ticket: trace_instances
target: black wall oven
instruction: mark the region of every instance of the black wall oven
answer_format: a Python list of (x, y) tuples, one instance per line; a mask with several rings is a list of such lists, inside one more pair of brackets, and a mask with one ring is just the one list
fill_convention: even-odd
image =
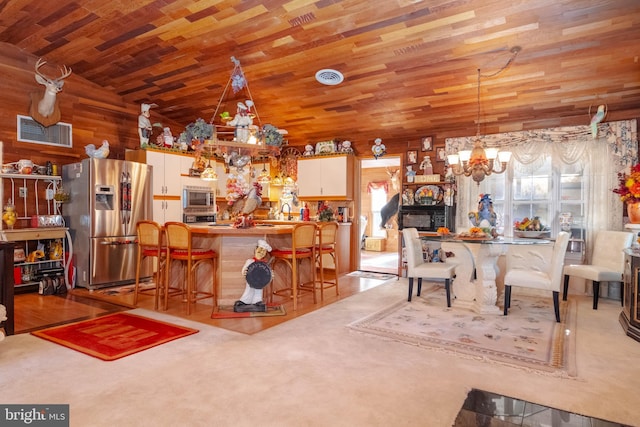
[(455, 206), (437, 205), (401, 205), (398, 214), (398, 224), (400, 231), (404, 228), (415, 228), (419, 231), (426, 232), (436, 232), (439, 227), (447, 227), (451, 232), (455, 232)]

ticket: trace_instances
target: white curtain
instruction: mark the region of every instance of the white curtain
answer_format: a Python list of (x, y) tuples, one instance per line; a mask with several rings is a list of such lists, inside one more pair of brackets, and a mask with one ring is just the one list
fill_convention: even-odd
[[(513, 154), (513, 158), (518, 161), (518, 167), (523, 172), (536, 170), (546, 157), (553, 154), (553, 160), (569, 164), (581, 162), (588, 177), (585, 183), (586, 193), (586, 224), (585, 222), (588, 257), (595, 233), (599, 230), (621, 230), (624, 205), (612, 190), (617, 187), (617, 172), (626, 170), (638, 161), (638, 145), (636, 120), (599, 123), (597, 139), (592, 138), (590, 126), (566, 127), (488, 135), (481, 137), (486, 147), (508, 148)], [(477, 184), (469, 178), (457, 176), (458, 197), (456, 229), (468, 228), (467, 214), (477, 208)], [(446, 138), (445, 149), (448, 154), (454, 153), (465, 147), (471, 146), (474, 137)], [(504, 224), (511, 224), (510, 218), (506, 215)]]

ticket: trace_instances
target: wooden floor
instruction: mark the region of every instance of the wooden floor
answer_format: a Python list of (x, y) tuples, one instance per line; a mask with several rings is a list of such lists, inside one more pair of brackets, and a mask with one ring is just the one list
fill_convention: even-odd
[[(63, 296), (43, 296), (36, 293), (19, 294), (15, 296), (15, 333), (25, 333), (44, 328), (97, 317), (114, 312), (133, 309), (133, 294), (109, 295), (99, 290), (91, 291), (78, 287)], [(306, 293), (299, 299), (297, 311), (293, 311), (291, 299), (279, 299), (274, 295), (274, 302), (284, 304), (287, 314), (282, 316), (224, 319), (211, 319), (212, 305), (198, 303), (190, 315), (186, 316), (186, 305), (177, 299), (170, 300), (168, 311), (164, 313), (246, 334), (252, 334), (284, 322), (355, 294), (373, 288), (385, 281), (344, 275), (339, 279), (340, 295), (336, 296), (334, 288), (325, 291), (324, 302), (319, 302), (320, 296), (318, 291), (318, 303), (314, 305), (311, 293)], [(154, 298), (149, 295), (140, 295), (137, 307), (152, 310), (154, 309)]]

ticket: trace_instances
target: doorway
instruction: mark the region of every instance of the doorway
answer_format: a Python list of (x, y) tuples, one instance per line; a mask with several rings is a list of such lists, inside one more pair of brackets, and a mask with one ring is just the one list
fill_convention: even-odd
[[(376, 159), (372, 158), (360, 159), (360, 204), (359, 208), (360, 216), (360, 253), (359, 260), (360, 270), (384, 273), (398, 274), (399, 266), (399, 256), (397, 214), (397, 206), (403, 175), (401, 171), (401, 158), (397, 156), (387, 156)], [(386, 222), (385, 227), (381, 227), (382, 222)]]

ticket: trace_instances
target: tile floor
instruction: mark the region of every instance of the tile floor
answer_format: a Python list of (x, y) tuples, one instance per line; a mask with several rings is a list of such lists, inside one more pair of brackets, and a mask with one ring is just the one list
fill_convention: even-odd
[(515, 426), (532, 427), (630, 427), (625, 425), (580, 415), (485, 391), (473, 389), (469, 393), (457, 418), (453, 427), (511, 427)]

